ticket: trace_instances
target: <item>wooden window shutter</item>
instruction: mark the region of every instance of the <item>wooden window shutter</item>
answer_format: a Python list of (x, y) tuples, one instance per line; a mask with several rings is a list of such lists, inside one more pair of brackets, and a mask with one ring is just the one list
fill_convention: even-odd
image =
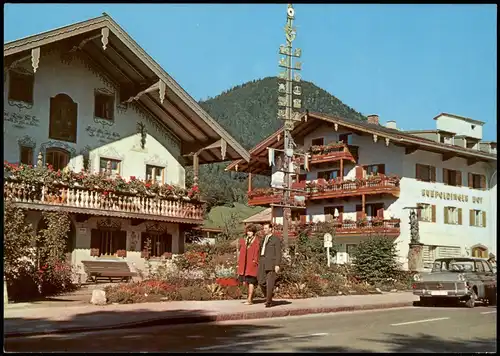
[(448, 180), (448, 169), (443, 168), (443, 182), (444, 184), (448, 184), (449, 183)]
[(462, 225), (462, 208), (458, 208), (458, 225)]
[(436, 182), (436, 167), (432, 166), (430, 166), (430, 181), (432, 182)]
[(379, 164), (378, 167), (378, 173), (381, 174), (385, 174), (385, 164)]
[(480, 175), (480, 185), (481, 189), (485, 190), (486, 188), (486, 177), (484, 175)]
[(381, 208), (377, 210), (376, 215), (377, 213), (377, 218), (379, 218), (383, 219), (384, 217), (384, 208)]
[(472, 173), (468, 173), (468, 186), (469, 188), (473, 188), (473, 175)]
[(361, 166), (356, 166), (355, 171), (355, 177), (358, 179), (362, 179), (363, 177), (363, 167)]
[[(165, 236), (166, 242), (165, 249), (166, 251), (164, 252), (172, 252), (172, 240), (173, 238), (171, 234), (166, 234)], [(182, 246), (184, 243), (184, 241), (182, 241)]]
[(456, 185), (458, 186), (462, 186), (462, 175), (461, 171), (458, 171), (457, 169), (456, 174)]
[[(421, 214), (422, 216), (421, 211), (423, 209), (417, 209), (417, 218), (420, 222), (421, 218)], [(418, 203), (417, 202), (417, 207), (422, 207), (422, 204)]]
[(416, 164), (416, 171), (415, 175), (416, 179), (420, 179), (420, 164)]
[(113, 233), (116, 241), (116, 250), (124, 250), (126, 251), (127, 236), (127, 232), (122, 230), (118, 231)]
[(431, 207), (432, 211), (432, 222), (436, 222), (436, 205), (432, 205)]
[(475, 214), (474, 210), (470, 209), (469, 219), (470, 223), (470, 226), (475, 226)]
[(306, 220), (307, 216), (306, 214), (301, 214), (300, 217), (300, 222), (301, 224), (305, 224), (307, 219)]
[(447, 224), (449, 223), (448, 211), (448, 207), (444, 207), (444, 223)]
[(91, 232), (91, 237), (90, 246), (91, 250), (95, 249), (98, 251), (94, 254), (91, 253), (91, 255), (95, 256), (99, 256), (100, 254), (101, 236), (101, 235), (100, 231), (96, 229), (92, 229)]
[(358, 220), (362, 220), (363, 218), (363, 212), (361, 211), (356, 211), (356, 219)]
[(482, 213), (482, 221), (483, 227), (486, 227), (486, 213), (484, 210)]

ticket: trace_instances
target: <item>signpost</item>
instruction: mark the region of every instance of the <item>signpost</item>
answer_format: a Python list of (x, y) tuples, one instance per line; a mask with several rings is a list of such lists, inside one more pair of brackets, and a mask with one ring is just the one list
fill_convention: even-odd
[(327, 265), (329, 268), (331, 263), (330, 260), (331, 259), (330, 252), (330, 248), (334, 247), (333, 246), (333, 238), (331, 234), (329, 233), (325, 233), (324, 236), (324, 247), (326, 248), (327, 252)]

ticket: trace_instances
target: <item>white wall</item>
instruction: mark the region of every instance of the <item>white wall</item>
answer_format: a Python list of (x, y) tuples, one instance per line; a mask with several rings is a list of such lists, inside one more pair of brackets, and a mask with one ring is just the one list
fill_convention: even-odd
[[(482, 139), (483, 133), (483, 127), (478, 124), (471, 123), (467, 121), (452, 117), (442, 115), (436, 119), (436, 129), (454, 133), (457, 135), (464, 135), (478, 139)], [(474, 128), (471, 127), (474, 126)]]
[[(158, 126), (152, 118), (142, 113), (133, 106), (126, 108), (116, 108), (116, 103), (119, 99), (118, 90), (101, 75), (77, 58), (72, 60), (71, 64), (62, 63), (57, 52), (41, 58), (38, 70), (35, 74), (34, 103), (32, 108), (22, 103), (8, 102), (8, 77), (4, 83), (4, 159), (10, 162), (19, 162), (19, 139), (35, 142), (34, 159), (35, 164), (39, 151), (53, 146), (67, 149), (73, 154), (69, 166), (78, 171), (83, 167), (82, 151), (89, 150), (93, 169), (99, 169), (99, 157), (123, 159), (121, 174), (127, 177), (133, 175), (140, 179), (145, 177), (145, 164), (149, 163), (166, 167), (166, 182), (184, 185), (184, 170), (180, 156), (180, 144), (176, 138)], [(71, 143), (49, 139), (50, 98), (65, 92), (78, 106), (77, 143)], [(115, 118), (111, 125), (94, 119), (94, 89), (104, 89), (115, 94)], [(145, 149), (140, 148), (140, 135), (137, 130), (138, 121), (145, 124), (147, 135)], [(20, 64), (29, 70), (31, 64), (29, 60)]]
[[(384, 138), (379, 137), (377, 142), (373, 142), (373, 135), (361, 136), (353, 135), (352, 145), (359, 146), (359, 165), (385, 164), (386, 174), (394, 174), (402, 177), (400, 184), (400, 198), (387, 195), (380, 198), (366, 197), (366, 204), (384, 202), (384, 218), (401, 218), (400, 235), (396, 240), (398, 246), (401, 262), (405, 264), (410, 240), (409, 221), (409, 210), (404, 210), (405, 207), (414, 207), (419, 203), (427, 203), (436, 205), (436, 223), (420, 222), (420, 234), (421, 242), (427, 245), (450, 246), (460, 247), (465, 255), (465, 249), (478, 244), (484, 245), (496, 254), (496, 176), (493, 180), (495, 184), (492, 190), (485, 191), (467, 188), (468, 173), (484, 174), (489, 178), (493, 173), (492, 168), (480, 162), (468, 167), (466, 160), (459, 158), (453, 158), (443, 162), (441, 155), (420, 150), (409, 155), (405, 154), (404, 148), (395, 146), (391, 142), (387, 148)], [(355, 204), (361, 204), (361, 197), (352, 197), (349, 201), (333, 200), (319, 202), (307, 201), (307, 221), (325, 221), (323, 210), (325, 206), (344, 206), (344, 219), (355, 219)], [(325, 137), (325, 144), (334, 141), (338, 141), (338, 136), (346, 131), (339, 129), (336, 133), (333, 128), (321, 127), (304, 139), (304, 147), (308, 149), (312, 138)], [(415, 167), (416, 163), (432, 165), (436, 167), (437, 183), (428, 183), (415, 180), (416, 171)], [(445, 193), (458, 194), (466, 194), (469, 198), (468, 202), (461, 202), (434, 198), (422, 196), (422, 190), (434, 190)], [(454, 225), (444, 224), (444, 206), (455, 206), (462, 209), (462, 225)], [(447, 186), (443, 182), (443, 168), (458, 170), (462, 172), (462, 187)], [(486, 228), (469, 226), (469, 209), (486, 210)], [(354, 178), (355, 174), (354, 163), (345, 168), (346, 179)], [(360, 241), (361, 237), (339, 237), (343, 244), (351, 242), (356, 243)], [(318, 169), (313, 166), (311, 170), (307, 175), (308, 180), (316, 179)], [(280, 209), (275, 209), (276, 222), (282, 224)], [(481, 203), (473, 202), (473, 197), (483, 198)]]

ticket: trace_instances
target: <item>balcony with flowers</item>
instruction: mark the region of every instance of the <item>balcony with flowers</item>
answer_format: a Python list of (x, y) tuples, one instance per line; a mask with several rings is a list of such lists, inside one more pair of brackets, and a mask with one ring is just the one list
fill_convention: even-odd
[(306, 182), (306, 189), (308, 193), (308, 199), (314, 200), (319, 199), (340, 198), (340, 197), (375, 194), (391, 194), (395, 196), (399, 196), (400, 188), (399, 184), (400, 178), (396, 176), (388, 176), (381, 174), (376, 175), (372, 175), (365, 178), (358, 178), (350, 180), (346, 180), (341, 178), (337, 178), (329, 180), (321, 179), (311, 182)]
[[(248, 206), (257, 206), (280, 205), (284, 205), (283, 198), (283, 190), (278, 189), (274, 188), (258, 188), (248, 192)], [(300, 208), (305, 206), (305, 198), (299, 198), (299, 196), (302, 197), (306, 196), (306, 193), (300, 193), (292, 191), (290, 194), (291, 198), (291, 202), (285, 205), (291, 205)], [(298, 190), (299, 188), (292, 185), (292, 188)]]
[(200, 198), (198, 186), (194, 186), (188, 189), (172, 185), (140, 180), (133, 177), (126, 179), (118, 175), (112, 176), (108, 173), (74, 172), (70, 170), (56, 171), (51, 167), (11, 164), (4, 161), (4, 198), (11, 198), (16, 204), (27, 209), (36, 210), (63, 210), (73, 213), (143, 219), (196, 224), (202, 223), (204, 216), (204, 205)]
[(341, 160), (347, 160), (356, 163), (358, 160), (359, 155), (358, 154), (359, 149), (358, 146), (349, 145), (343, 142), (335, 142), (325, 145), (317, 145), (311, 146), (308, 152), (310, 153), (310, 159), (309, 164), (312, 165), (329, 162)]
[[(302, 232), (308, 234), (316, 232), (333, 231), (336, 236), (363, 236), (376, 234), (389, 237), (398, 237), (400, 233), (400, 219), (386, 219), (376, 218), (368, 219), (364, 218), (357, 221), (351, 220), (342, 220), (337, 218), (331, 221), (325, 222), (301, 223), (297, 222), (293, 223), (290, 232), (290, 237), (296, 237)], [(275, 225), (274, 229), (276, 236), (282, 236), (282, 225)]]

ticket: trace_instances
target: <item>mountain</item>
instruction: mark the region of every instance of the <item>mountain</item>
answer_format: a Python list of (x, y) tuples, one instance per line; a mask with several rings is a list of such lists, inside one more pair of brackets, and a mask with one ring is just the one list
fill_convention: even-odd
[[(222, 93), (216, 97), (201, 101), (200, 105), (236, 139), (246, 148), (250, 149), (282, 126), (282, 121), (277, 118), (278, 82), (277, 77), (268, 77), (240, 85)], [(233, 172), (224, 172), (228, 163), (208, 165), (201, 166), (199, 179), (200, 189), (208, 203), (208, 208), (221, 205), (231, 206), (237, 202), (245, 202), (247, 189), (246, 174)], [(333, 114), (345, 118), (367, 120), (363, 115), (346, 105), (334, 96), (310, 82), (302, 81), (302, 106), (304, 110)], [(254, 177), (253, 186), (269, 186), (269, 179), (265, 177)], [(188, 172), (188, 181), (192, 172)]]
[[(200, 102), (200, 105), (246, 148), (249, 149), (281, 127), (283, 122), (277, 118), (278, 82), (276, 77), (269, 77), (252, 81), (235, 87), (222, 93), (216, 97)], [(342, 103), (339, 99), (310, 82), (302, 81), (302, 105), (304, 110), (333, 114), (346, 118), (366, 120), (364, 116)]]

